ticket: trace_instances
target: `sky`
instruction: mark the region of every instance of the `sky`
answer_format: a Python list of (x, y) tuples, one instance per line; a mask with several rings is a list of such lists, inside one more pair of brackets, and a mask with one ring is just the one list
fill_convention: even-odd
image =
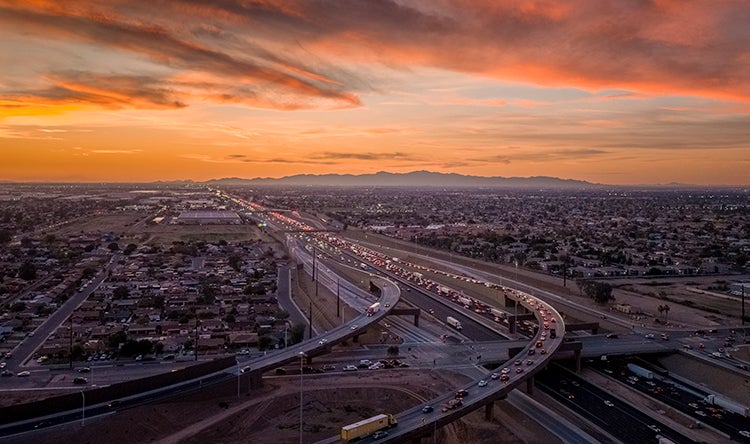
[(743, 0), (412, 0), (335, 1), (319, 0), (149, 0), (0, 0), (0, 181), (108, 182), (269, 177), (308, 174), (430, 171), (502, 177), (554, 176), (608, 184), (647, 184), (750, 185), (750, 3)]

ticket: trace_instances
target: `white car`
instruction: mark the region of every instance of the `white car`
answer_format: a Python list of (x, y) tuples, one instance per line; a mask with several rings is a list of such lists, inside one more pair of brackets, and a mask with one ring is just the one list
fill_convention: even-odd
[(355, 371), (358, 369), (357, 366), (353, 365), (350, 364), (343, 367), (343, 371)]
[(478, 387), (483, 387), (487, 386), (487, 381), (485, 380), (480, 380), (478, 383)]
[(326, 344), (328, 341), (328, 339), (324, 338), (319, 341), (320, 346), (321, 345)]
[(608, 400), (606, 400), (605, 399), (604, 404), (609, 407), (613, 407), (614, 405), (614, 403)]
[(32, 374), (28, 371), (22, 371), (18, 373), (17, 372), (17, 377), (27, 377), (31, 375)]

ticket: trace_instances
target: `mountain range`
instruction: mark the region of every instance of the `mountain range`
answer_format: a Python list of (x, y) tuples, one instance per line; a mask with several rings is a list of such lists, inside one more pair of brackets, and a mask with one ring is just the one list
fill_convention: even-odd
[(382, 171), (372, 174), (353, 175), (349, 174), (326, 174), (322, 175), (306, 174), (296, 175), (279, 178), (260, 178), (246, 179), (233, 177), (211, 180), (204, 183), (218, 185), (251, 185), (302, 186), (324, 186), (345, 187), (360, 186), (395, 187), (440, 187), (444, 188), (465, 187), (510, 188), (596, 188), (604, 186), (584, 181), (543, 176), (525, 177), (474, 176), (451, 173), (443, 173), (424, 171), (417, 171), (406, 173), (391, 173)]

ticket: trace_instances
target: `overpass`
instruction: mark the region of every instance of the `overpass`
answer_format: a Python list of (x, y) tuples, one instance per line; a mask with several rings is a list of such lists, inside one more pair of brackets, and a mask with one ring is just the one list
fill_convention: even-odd
[[(533, 377), (553, 358), (553, 354), (562, 346), (565, 326), (558, 312), (550, 305), (523, 293), (517, 293), (518, 301), (535, 316), (541, 325), (545, 317), (555, 316), (558, 320), (556, 327), (560, 333), (555, 338), (547, 337), (544, 329), (540, 329), (527, 345), (520, 351), (524, 358), (533, 360), (533, 365), (521, 367), (519, 371), (514, 370), (507, 374), (508, 381), (492, 380), (484, 387), (479, 387), (479, 379), (458, 388), (470, 392), (464, 399), (461, 407), (443, 410), (439, 407), (447, 404), (449, 400), (454, 399), (454, 392), (446, 393), (432, 399), (426, 403), (437, 407), (430, 413), (422, 413), (422, 405), (395, 414), (399, 422), (399, 426), (389, 432), (382, 442), (402, 442), (406, 440), (417, 442), (423, 437), (431, 435), (436, 428), (446, 425), (477, 409), (485, 407), (485, 418), (491, 419), (495, 402), (506, 398), (509, 392), (525, 383), (529, 387), (533, 386)], [(334, 443), (343, 442), (339, 436), (318, 442), (322, 443)], [(529, 354), (530, 349), (539, 350), (532, 359)], [(504, 364), (511, 366), (509, 358)], [(540, 353), (544, 349), (546, 353)]]

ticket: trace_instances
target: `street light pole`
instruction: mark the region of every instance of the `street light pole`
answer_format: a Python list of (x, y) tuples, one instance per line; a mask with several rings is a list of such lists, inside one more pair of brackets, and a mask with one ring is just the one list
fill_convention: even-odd
[(240, 398), (240, 373), (241, 375), (239, 359), (237, 358), (235, 358), (237, 365), (237, 398)]
[(81, 426), (84, 426), (85, 424), (85, 395), (83, 390), (81, 391), (82, 399), (82, 411)]
[(299, 352), (300, 360), (300, 399), (299, 422), (299, 443), (303, 444), (303, 361), (305, 356), (306, 356), (304, 352)]

